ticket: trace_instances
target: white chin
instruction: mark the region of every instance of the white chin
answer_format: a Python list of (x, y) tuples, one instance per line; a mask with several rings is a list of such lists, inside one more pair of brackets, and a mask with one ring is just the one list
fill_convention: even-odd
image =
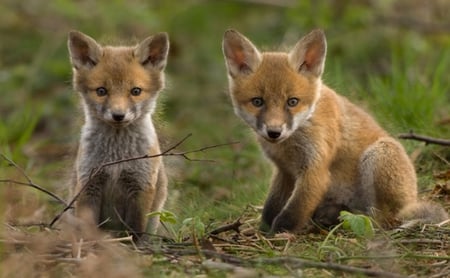
[(128, 126), (131, 122), (132, 121), (119, 121), (121, 122), (113, 121), (107, 121), (108, 124), (114, 127), (121, 128), (119, 127), (124, 127)]
[(276, 144), (281, 142), (287, 139), (289, 137), (287, 136), (281, 136), (277, 138), (271, 138), (267, 136), (262, 136), (265, 140), (271, 143)]

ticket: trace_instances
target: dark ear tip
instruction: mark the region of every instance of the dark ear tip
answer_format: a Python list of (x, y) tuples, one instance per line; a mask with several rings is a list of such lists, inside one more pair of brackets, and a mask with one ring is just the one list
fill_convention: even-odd
[(166, 45), (167, 48), (169, 45), (169, 36), (167, 32), (161, 32), (156, 34), (151, 37), (151, 41), (161, 44)]
[(159, 32), (161, 33), (157, 33), (155, 36), (155, 38), (159, 38), (167, 40), (169, 40), (169, 36), (167, 32)]
[(72, 39), (80, 35), (80, 32), (76, 30), (73, 30), (69, 31), (68, 35), (69, 39)]
[(231, 28), (230, 28), (225, 31), (225, 35), (227, 33), (236, 33), (237, 31), (235, 29)]
[(234, 29), (230, 29), (232, 28), (228, 29), (224, 32), (224, 38), (227, 37), (235, 35), (237, 35), (240, 33)]
[(315, 29), (311, 31), (311, 34), (317, 37), (321, 37), (321, 38), (325, 39), (326, 35), (325, 37), (325, 33), (323, 29), (319, 28), (317, 29)]

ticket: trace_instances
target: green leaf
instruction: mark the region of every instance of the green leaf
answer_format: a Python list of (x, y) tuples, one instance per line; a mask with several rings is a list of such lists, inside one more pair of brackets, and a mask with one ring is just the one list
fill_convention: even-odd
[(205, 232), (205, 225), (198, 216), (190, 218), (186, 218), (182, 223), (182, 227), (180, 230), (182, 233), (185, 232), (193, 233), (198, 237), (200, 238), (204, 236)]
[(340, 217), (339, 217), (343, 224), (343, 228), (347, 230), (349, 230), (356, 234), (359, 237), (372, 237), (374, 234), (374, 229), (371, 221), (369, 217), (365, 215), (359, 214), (353, 214), (349, 212), (345, 211), (341, 211), (340, 213)]
[(177, 218), (175, 214), (169, 211), (164, 210), (162, 211), (158, 211), (152, 212), (146, 215), (146, 216), (150, 218), (152, 217), (159, 216), (161, 222), (166, 223), (176, 224), (177, 222)]

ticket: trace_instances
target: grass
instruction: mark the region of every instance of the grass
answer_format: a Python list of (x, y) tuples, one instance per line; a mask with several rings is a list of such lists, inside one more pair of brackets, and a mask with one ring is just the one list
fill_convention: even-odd
[[(341, 227), (332, 232), (298, 236), (282, 235), (278, 238), (267, 238), (255, 231), (259, 223), (260, 207), (265, 199), (271, 174), (271, 166), (261, 153), (249, 128), (234, 115), (226, 90), (227, 85), (220, 43), (223, 30), (232, 27), (238, 29), (264, 49), (276, 49), (279, 44), (291, 45), (311, 28), (324, 27), (328, 38), (328, 55), (324, 82), (367, 109), (393, 134), (412, 131), (449, 139), (450, 130), (444, 122), (450, 115), (449, 83), (446, 73), (450, 71), (449, 35), (438, 32), (431, 34), (412, 28), (405, 30), (395, 24), (378, 24), (379, 17), (395, 14), (397, 6), (384, 2), (383, 7), (374, 8), (365, 3), (336, 2), (332, 8), (327, 1), (303, 2), (288, 8), (228, 1), (195, 1), (154, 3), (137, 1), (112, 3), (99, 1), (95, 10), (90, 2), (55, 1), (45, 6), (29, 0), (25, 5), (6, 0), (0, 4), (2, 44), (0, 48), (0, 79), (4, 90), (0, 103), (0, 153), (14, 160), (34, 182), (62, 196), (67, 196), (70, 171), (81, 119), (77, 97), (70, 88), (70, 70), (65, 43), (67, 31), (76, 28), (108, 43), (115, 38), (134, 41), (157, 31), (168, 31), (171, 37), (171, 50), (167, 72), (168, 85), (162, 96), (158, 121), (167, 147), (189, 134), (193, 135), (178, 149), (185, 151), (226, 143), (239, 142), (189, 155), (194, 159), (215, 161), (190, 161), (180, 158), (166, 158), (170, 174), (170, 194), (166, 208), (176, 219), (166, 223), (168, 231), (163, 239), (156, 238), (147, 249), (136, 251), (128, 238), (116, 243), (102, 234), (83, 243), (74, 242), (71, 228), (62, 226), (60, 230), (47, 230), (42, 225), (20, 226), (24, 224), (48, 223), (62, 208), (48, 196), (31, 188), (2, 183), (0, 189), (3, 228), (0, 252), (2, 273), (29, 276), (36, 273), (53, 276), (69, 273), (82, 276), (96, 273), (170, 277), (203, 275), (217, 277), (232, 275), (286, 275), (312, 277), (330, 277), (337, 273), (345, 277), (363, 276), (349, 270), (333, 271), (335, 265), (385, 271), (391, 274), (427, 276), (447, 274), (449, 226), (420, 226), (398, 231), (384, 231), (375, 226), (375, 237), (365, 238)], [(446, 203), (448, 193), (440, 199), (430, 191), (449, 180), (437, 180), (433, 173), (448, 170), (449, 149), (402, 141), (410, 154), (414, 154), (422, 196)], [(27, 181), (15, 168), (0, 159), (0, 179)], [(211, 237), (212, 230), (238, 219), (243, 222), (238, 233), (230, 230)], [(48, 18), (52, 19), (56, 29), (48, 28)], [(28, 20), (19, 20), (23, 14)]]
[[(224, 224), (206, 225), (197, 218), (186, 219), (176, 232), (179, 239), (154, 237), (150, 244), (136, 249), (131, 242), (131, 237), (113, 239), (103, 236), (89, 240), (74, 242), (69, 229), (33, 231), (29, 228), (23, 228), (8, 226), (4, 246), (7, 250), (16, 249), (15, 253), (25, 255), (30, 265), (39, 271), (56, 274), (60, 271), (91, 275), (105, 271), (111, 275), (139, 275), (164, 277), (202, 275), (221, 278), (225, 275), (249, 275), (255, 277), (270, 275), (297, 275), (302, 274), (308, 277), (329, 277), (338, 274), (343, 277), (362, 277), (366, 276), (387, 277), (407, 277), (401, 274), (413, 273), (421, 277), (445, 277), (448, 273), (447, 262), (450, 258), (447, 253), (450, 233), (448, 226), (420, 225), (401, 230), (385, 231), (375, 226), (374, 235), (369, 237), (359, 235), (353, 230), (342, 229), (342, 224), (328, 233), (300, 235), (280, 234), (275, 237), (266, 237), (257, 232), (259, 209), (252, 207), (247, 207), (233, 224), (238, 224), (235, 228), (240, 230), (228, 229), (217, 230)], [(14, 263), (14, 255), (5, 257), (10, 264), (7, 273), (19, 273), (26, 274), (27, 268)], [(19, 250), (34, 250), (34, 252), (23, 252)]]
[[(433, 124), (437, 122), (446, 108), (442, 104), (448, 102), (448, 94), (446, 94), (450, 88), (450, 83), (444, 81), (447, 74), (448, 66), (450, 62), (450, 51), (444, 49), (439, 56), (439, 60), (434, 63), (421, 65), (422, 61), (417, 59), (418, 54), (405, 49), (395, 51), (391, 54), (392, 60), (391, 68), (389, 74), (385, 77), (381, 77), (377, 76), (369, 78), (369, 86), (371, 89), (373, 102), (379, 118), (388, 125), (416, 131), (422, 133), (433, 135), (438, 132)], [(410, 64), (419, 66), (411, 67)]]
[(27, 107), (22, 111), (17, 111), (4, 118), (0, 123), (0, 141), (1, 147), (0, 151), (15, 160), (20, 159), (20, 152), (23, 147), (29, 142), (32, 136), (38, 122), (41, 113), (36, 111), (33, 107)]

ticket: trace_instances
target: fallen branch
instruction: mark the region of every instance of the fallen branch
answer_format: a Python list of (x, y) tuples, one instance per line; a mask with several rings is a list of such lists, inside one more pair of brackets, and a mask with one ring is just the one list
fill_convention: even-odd
[(21, 182), (8, 179), (2, 179), (1, 178), (0, 183), (10, 183), (27, 186), (34, 188), (42, 192), (47, 194), (52, 197), (60, 203), (67, 206), (67, 203), (61, 198), (55, 194), (36, 184), (32, 181), (30, 177), (26, 174), (24, 170), (20, 167), (13, 161), (7, 157), (3, 154), (0, 154), (3, 158), (5, 160), (11, 165), (15, 167), (25, 178), (28, 182)]
[(424, 142), (427, 144), (434, 144), (444, 146), (450, 146), (450, 140), (438, 138), (435, 138), (427, 136), (416, 134), (411, 131), (408, 133), (403, 133), (398, 135), (397, 137), (401, 139), (412, 140), (414, 140)]
[(363, 274), (369, 276), (378, 277), (395, 278), (399, 278), (408, 277), (403, 275), (385, 271), (363, 268), (351, 266), (328, 262), (320, 262), (308, 260), (292, 257), (280, 257), (278, 258), (261, 258), (252, 260), (253, 263), (264, 264), (284, 264), (288, 265), (293, 268), (317, 268), (349, 273), (356, 274)]
[[(338, 259), (339, 261), (360, 260), (382, 260), (403, 259), (420, 259), (441, 260), (450, 260), (450, 256), (432, 255), (426, 255), (411, 253), (408, 253), (399, 255), (395, 255), (363, 256), (345, 256), (341, 257)], [(404, 242), (397, 241), (397, 243), (402, 243)]]
[[(228, 254), (210, 250), (201, 250), (202, 254), (207, 258), (214, 258), (219, 259), (223, 262), (237, 266), (257, 267), (259, 265), (287, 265), (294, 269), (299, 269), (312, 268), (323, 269), (354, 274), (361, 274), (374, 277), (393, 278), (405, 278), (406, 276), (400, 274), (384, 271), (357, 267), (328, 262), (321, 262), (291, 257), (263, 258), (257, 258), (253, 259), (243, 258)], [(197, 251), (192, 249), (187, 249), (183, 250), (166, 250), (162, 253), (166, 255), (176, 255), (181, 256), (194, 255), (198, 255)]]
[(166, 150), (158, 154), (152, 155), (144, 155), (137, 157), (133, 157), (114, 161), (103, 164), (96, 168), (92, 169), (88, 179), (79, 191), (59, 214), (55, 216), (49, 225), (50, 228), (59, 220), (66, 211), (72, 208), (75, 202), (86, 188), (89, 183), (95, 175), (96, 175), (100, 172), (106, 167), (126, 162), (138, 160), (154, 158), (164, 156), (180, 156), (187, 160), (192, 161), (207, 161), (211, 162), (211, 160), (198, 160), (189, 158), (188, 155), (194, 153), (198, 152), (202, 152), (209, 149), (236, 144), (237, 142), (226, 143), (222, 144), (218, 144), (197, 149), (189, 151), (181, 152), (173, 152), (176, 148), (186, 141), (193, 134), (189, 134), (181, 140)]
[(215, 235), (228, 231), (232, 230), (238, 233), (239, 233), (239, 227), (243, 224), (240, 220), (240, 218), (237, 219), (237, 220), (232, 223), (221, 226), (217, 228), (210, 232), (211, 235)]
[(259, 277), (261, 276), (256, 269), (244, 268), (245, 267), (236, 266), (232, 264), (217, 261), (209, 260), (204, 260), (201, 264), (202, 267), (207, 269), (214, 270), (229, 272), (233, 272), (233, 276), (232, 274), (231, 277)]

